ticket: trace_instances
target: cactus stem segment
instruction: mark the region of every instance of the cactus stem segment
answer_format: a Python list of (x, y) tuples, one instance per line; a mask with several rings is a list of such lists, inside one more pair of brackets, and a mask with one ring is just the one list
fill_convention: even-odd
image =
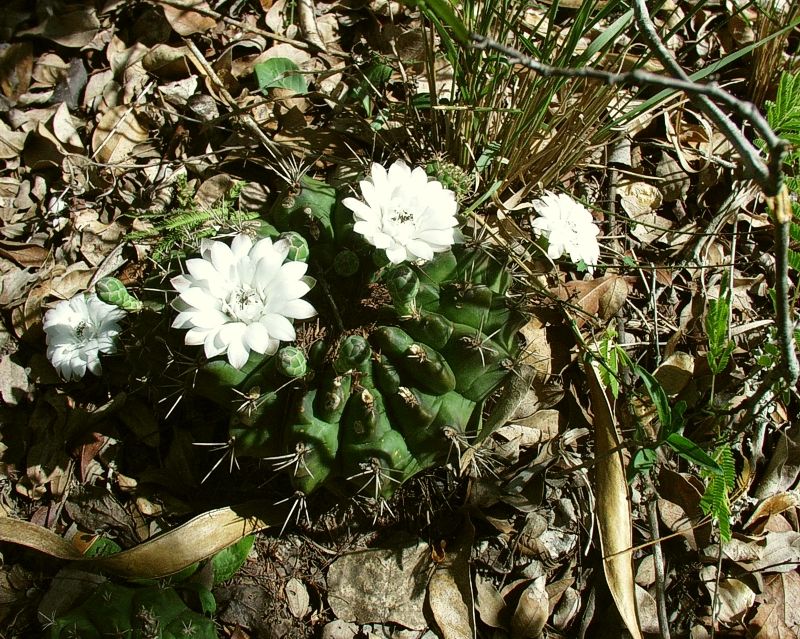
[(486, 342), (494, 337), (500, 330), (499, 328), (490, 335), (480, 338), (480, 332), (477, 336), (469, 337), (462, 337), (461, 340), (468, 348), (478, 350), (479, 354), (480, 354), (482, 366), (486, 366), (485, 357), (485, 352), (494, 355), (498, 354), (496, 350), (486, 345)]
[(312, 451), (312, 447), (302, 442), (298, 442), (295, 446), (295, 452), (277, 456), (262, 458), (266, 461), (273, 463), (273, 471), (277, 472), (293, 466), (293, 475), (296, 477), (298, 470), (301, 466), (310, 477), (314, 479), (314, 474), (307, 465), (305, 461), (306, 456)]
[(384, 481), (392, 482), (399, 486), (402, 482), (389, 474), (394, 469), (388, 469), (383, 467), (380, 460), (376, 457), (372, 457), (366, 462), (360, 462), (359, 465), (362, 471), (346, 478), (350, 481), (361, 477), (368, 476), (367, 480), (359, 489), (356, 494), (362, 493), (370, 484), (374, 484), (374, 493), (373, 497), (377, 504), (381, 499), (381, 493), (384, 486)]

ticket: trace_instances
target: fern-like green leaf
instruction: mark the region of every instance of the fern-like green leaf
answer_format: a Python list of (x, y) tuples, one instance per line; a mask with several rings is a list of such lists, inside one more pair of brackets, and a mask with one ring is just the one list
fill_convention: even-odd
[(700, 507), (706, 515), (710, 514), (719, 526), (720, 536), (723, 541), (729, 541), (731, 537), (731, 531), (730, 520), (731, 516), (730, 501), (730, 494), (736, 483), (736, 472), (732, 452), (729, 445), (725, 444), (716, 449), (712, 457), (722, 469), (722, 474), (714, 474), (702, 473), (707, 481), (706, 489), (700, 501)]

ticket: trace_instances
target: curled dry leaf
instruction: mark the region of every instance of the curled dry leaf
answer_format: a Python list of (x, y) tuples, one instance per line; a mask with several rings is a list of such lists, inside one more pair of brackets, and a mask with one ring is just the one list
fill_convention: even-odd
[(549, 615), (549, 599), (545, 587), (546, 576), (540, 576), (527, 586), (521, 595), (512, 619), (511, 628), (512, 636), (519, 639), (536, 639), (541, 636), (542, 631)]
[(688, 354), (680, 351), (676, 351), (665, 360), (654, 372), (654, 376), (664, 389), (668, 395), (673, 395), (682, 391), (693, 377), (694, 373), (694, 358)]
[(642, 639), (638, 616), (632, 558), (632, 522), (627, 480), (619, 438), (612, 410), (593, 363), (585, 363), (584, 368), (590, 391), (591, 403), (594, 414), (595, 448), (595, 491), (597, 502), (597, 518), (603, 557), (603, 565), (609, 589), (622, 619), (634, 639)]
[(785, 491), (769, 497), (762, 501), (757, 507), (744, 526), (745, 528), (749, 528), (757, 521), (762, 518), (782, 513), (790, 509), (795, 508), (800, 505), (800, 496), (797, 491)]
[(110, 556), (100, 557), (85, 557), (69, 542), (59, 535), (31, 522), (7, 518), (0, 518), (0, 540), (30, 548), (56, 558), (82, 562), (93, 567), (130, 579), (147, 579), (164, 577), (175, 573), (196, 562), (209, 557), (255, 532), (282, 524), (287, 514), (286, 509), (276, 507), (268, 501), (255, 501), (205, 512), (184, 524), (135, 547)]
[(617, 187), (617, 191), (620, 196), (620, 203), (623, 209), (632, 219), (637, 220), (643, 216), (651, 213), (660, 207), (663, 200), (663, 196), (658, 188), (651, 184), (639, 181), (629, 181), (621, 184)]
[(444, 639), (474, 639), (474, 608), (469, 571), (469, 559), (474, 536), (474, 528), (468, 520), (462, 529), (462, 533), (453, 547), (447, 549), (443, 560), (436, 568), (430, 579), (428, 586), (428, 602), (435, 621)]
[(129, 159), (133, 155), (133, 151), (137, 145), (147, 140), (149, 131), (137, 119), (137, 108), (132, 105), (119, 105), (108, 110), (100, 119), (92, 137), (92, 149), (97, 160), (106, 164), (117, 164)]

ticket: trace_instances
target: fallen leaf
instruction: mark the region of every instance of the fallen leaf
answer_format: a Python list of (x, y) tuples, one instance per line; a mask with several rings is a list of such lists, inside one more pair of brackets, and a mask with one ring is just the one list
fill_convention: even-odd
[(800, 505), (800, 496), (797, 491), (786, 491), (771, 496), (762, 501), (757, 507), (743, 527), (748, 528), (761, 518), (779, 514), (796, 507)]
[(194, 8), (209, 10), (209, 5), (203, 0), (184, 0), (181, 4), (185, 8), (164, 4), (163, 7), (165, 16), (171, 27), (181, 36), (187, 36), (209, 30), (216, 26), (216, 20), (191, 9)]
[(0, 89), (5, 96), (14, 103), (22, 95), (28, 91), (31, 81), (33, 65), (32, 46), (30, 42), (19, 42), (8, 45), (4, 50), (0, 51)]
[(508, 629), (508, 624), (503, 620), (506, 610), (506, 605), (503, 598), (495, 587), (491, 580), (480, 575), (476, 575), (475, 580), (475, 606), (481, 620), (487, 625), (495, 628)]
[(511, 635), (517, 639), (536, 639), (541, 636), (542, 631), (549, 615), (549, 599), (545, 587), (546, 576), (540, 576), (533, 581), (522, 593), (513, 616), (511, 626)]
[(448, 547), (443, 562), (437, 565), (428, 585), (428, 602), (434, 619), (444, 639), (472, 639), (474, 635), (474, 610), (469, 571), (469, 561), (474, 535), (474, 528), (468, 519), (456, 543), (452, 548)]
[(642, 639), (638, 617), (632, 557), (632, 520), (624, 460), (612, 410), (595, 368), (596, 363), (585, 363), (584, 368), (589, 387), (592, 407), (594, 414), (595, 448), (595, 490), (597, 505), (597, 517), (603, 560), (603, 566), (609, 588), (623, 622), (634, 639)]
[(5, 404), (10, 405), (15, 405), (26, 396), (29, 386), (29, 381), (25, 368), (14, 362), (11, 355), (4, 355), (0, 360), (0, 396)]
[(638, 181), (627, 181), (617, 186), (617, 191), (620, 196), (620, 204), (624, 211), (634, 220), (654, 211), (659, 208), (663, 200), (662, 195), (658, 188), (649, 183)]
[(309, 611), (309, 606), (310, 600), (307, 588), (299, 579), (292, 577), (286, 584), (284, 589), (286, 595), (288, 608), (292, 615), (298, 619), (302, 619)]
[[(709, 565), (700, 570), (700, 579), (704, 582), (712, 601), (716, 601), (715, 615), (720, 622), (728, 625), (741, 623), (745, 614), (749, 611), (755, 600), (756, 593), (741, 580), (730, 578), (722, 578), (717, 580), (717, 566)], [(720, 587), (717, 593), (717, 582)]]
[(108, 164), (116, 164), (129, 159), (136, 146), (148, 139), (148, 131), (140, 123), (137, 118), (137, 108), (131, 105), (119, 105), (108, 110), (100, 119), (92, 137), (92, 148), (98, 161)]
[(342, 555), (330, 565), (327, 578), (329, 604), (337, 618), (362, 624), (393, 622), (412, 629), (422, 629), (428, 627), (423, 612), (423, 603), (428, 571), (428, 545), (422, 542), (415, 543), (388, 549), (371, 549)]
[(800, 432), (800, 424), (796, 424), (790, 428), (781, 432), (767, 467), (756, 486), (754, 492), (755, 498), (764, 499), (774, 494), (788, 490), (795, 484), (800, 473)]
[(607, 320), (614, 316), (628, 297), (628, 284), (624, 277), (616, 275), (607, 275), (590, 281), (576, 280), (564, 283), (552, 291), (559, 299), (573, 306), (577, 306), (582, 312), (575, 315), (576, 324), (580, 327), (590, 318), (598, 318), (602, 320)]
[(35, 27), (18, 33), (17, 35), (37, 35), (69, 48), (81, 48), (91, 42), (101, 27), (94, 8), (76, 6), (69, 9), (55, 12)]
[(673, 395), (679, 393), (691, 380), (694, 374), (694, 358), (687, 353), (676, 351), (657, 367), (653, 374), (662, 386), (668, 395)]
[(756, 598), (757, 609), (755, 614), (748, 624), (749, 635), (754, 639), (794, 639), (800, 635), (800, 575), (796, 572), (790, 572), (783, 574), (771, 575), (765, 578), (763, 590)]

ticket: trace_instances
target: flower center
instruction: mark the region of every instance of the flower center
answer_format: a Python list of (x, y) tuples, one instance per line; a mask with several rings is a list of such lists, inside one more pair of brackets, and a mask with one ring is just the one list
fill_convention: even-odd
[(390, 216), (392, 221), (396, 223), (404, 224), (408, 222), (413, 221), (414, 217), (413, 213), (407, 211), (401, 208), (397, 208), (392, 211)]
[(262, 299), (257, 290), (246, 284), (241, 284), (232, 290), (223, 302), (223, 311), (236, 321), (244, 322), (248, 324), (258, 320), (263, 313), (265, 306), (266, 300)]
[(75, 334), (78, 339), (83, 339), (87, 328), (88, 328), (88, 323), (82, 319), (75, 328)]

